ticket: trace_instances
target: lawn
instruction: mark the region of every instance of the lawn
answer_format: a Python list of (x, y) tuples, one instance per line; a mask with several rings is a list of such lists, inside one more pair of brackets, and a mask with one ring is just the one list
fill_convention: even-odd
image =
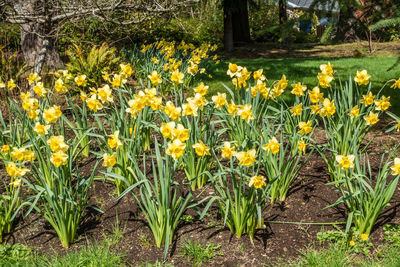
[[(212, 67), (209, 71), (214, 77), (206, 81), (210, 88), (210, 96), (217, 91), (225, 91), (223, 83), (231, 88), (233, 87), (229, 77), (226, 73), (229, 62), (235, 63), (242, 66), (247, 67), (251, 72), (262, 68), (269, 82), (277, 81), (284, 73), (287, 77), (290, 83), (301, 82), (312, 88), (318, 84), (317, 75), (320, 71), (319, 66), (328, 62), (332, 63), (336, 72), (335, 76), (336, 82), (349, 80), (349, 74), (354, 76), (356, 70), (361, 70), (365, 69), (372, 75), (371, 80), (374, 91), (378, 91), (388, 81), (392, 79), (398, 79), (400, 76), (400, 70), (397, 57), (377, 57), (373, 58), (289, 58), (269, 59), (265, 58), (251, 59), (232, 59), (221, 61), (221, 63)], [(391, 83), (384, 88), (384, 95), (391, 95), (392, 111), (400, 114), (400, 97), (398, 93), (390, 88)]]

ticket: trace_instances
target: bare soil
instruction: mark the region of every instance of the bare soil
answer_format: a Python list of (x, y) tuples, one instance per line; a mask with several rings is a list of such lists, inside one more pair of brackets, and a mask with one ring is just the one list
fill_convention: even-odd
[(359, 42), (331, 45), (307, 44), (293, 44), (289, 46), (285, 46), (277, 44), (267, 44), (261, 43), (247, 44), (243, 46), (236, 47), (233, 52), (222, 54), (224, 58), (253, 59), (260, 58), (310, 58), (329, 57), (327, 58), (344, 57), (396, 57), (400, 56), (400, 41), (386, 42), (381, 43), (377, 42), (373, 42), (373, 49), (372, 53), (369, 52), (368, 43), (367, 41)]

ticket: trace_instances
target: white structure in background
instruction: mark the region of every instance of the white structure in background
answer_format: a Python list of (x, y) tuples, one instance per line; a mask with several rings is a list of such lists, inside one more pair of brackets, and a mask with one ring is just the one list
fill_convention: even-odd
[[(309, 10), (314, 0), (288, 0), (287, 3), (287, 9), (292, 9)], [(334, 1), (330, 1), (322, 4), (320, 3), (314, 6), (314, 10), (319, 11), (323, 11), (335, 13), (339, 13), (340, 11), (338, 2)]]

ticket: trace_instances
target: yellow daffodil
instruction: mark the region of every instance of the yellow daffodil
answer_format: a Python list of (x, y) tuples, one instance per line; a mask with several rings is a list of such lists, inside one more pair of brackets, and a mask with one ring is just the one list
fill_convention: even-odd
[(400, 89), (400, 78), (398, 79), (397, 79), (393, 85), (392, 84), (390, 88), (392, 88), (397, 89), (395, 88)]
[(254, 176), (250, 178), (249, 187), (255, 186), (254, 187), (255, 189), (259, 189), (265, 186), (266, 186), (266, 178), (264, 176), (258, 175), (260, 176)]
[(191, 74), (193, 77), (198, 71), (198, 66), (197, 64), (191, 63), (190, 66), (187, 67), (187, 73)]
[(60, 135), (58, 136), (52, 136), (47, 140), (47, 144), (49, 145), (51, 150), (54, 152), (60, 151), (60, 150), (64, 152), (68, 150), (69, 146), (64, 142), (64, 136)]
[(391, 106), (390, 101), (390, 96), (388, 97), (382, 96), (382, 99), (375, 100), (375, 110), (380, 111), (384, 111), (388, 109)]
[(40, 136), (45, 135), (49, 133), (49, 130), (51, 126), (49, 125), (44, 125), (37, 122), (34, 128), (32, 129)]
[(264, 74), (263, 76), (263, 69), (260, 69), (256, 71), (253, 74), (253, 76), (254, 80), (258, 81), (259, 80), (263, 81), (267, 79), (266, 78)]
[(33, 88), (33, 90), (35, 93), (39, 98), (47, 96), (46, 95), (47, 91), (44, 87), (43, 83), (42, 82), (38, 82)]
[(371, 125), (371, 126), (375, 124), (379, 121), (378, 116), (378, 114), (371, 111), (368, 115), (364, 116), (364, 120), (366, 121), (366, 125)]
[(311, 114), (319, 114), (321, 108), (319, 104), (314, 104), (316, 105), (310, 105)]
[(355, 78), (354, 76), (354, 80), (359, 86), (362, 85), (368, 85), (369, 81), (371, 77), (372, 76), (367, 73), (367, 70), (363, 70), (361, 71), (357, 71)]
[(252, 120), (256, 118), (255, 117), (252, 110), (252, 105), (250, 104), (245, 104), (245, 105), (239, 108), (237, 112), (238, 115), (244, 120), (248, 123)]
[(256, 150), (254, 149), (247, 151), (236, 152), (234, 155), (239, 161), (238, 165), (243, 166), (251, 166), (255, 161), (256, 163)]
[(182, 107), (182, 112), (184, 116), (198, 116), (198, 107), (193, 100), (189, 100), (188, 98), (188, 102), (183, 104)]
[(319, 102), (323, 100), (323, 93), (321, 93), (319, 87), (314, 87), (313, 89), (308, 91), (309, 97), (311, 102), (314, 103), (314, 104)]
[(230, 142), (224, 142), (224, 146), (222, 148), (221, 146), (221, 151), (222, 155), (221, 153), (222, 158), (232, 159), (231, 158), (233, 154), (234, 156), (235, 150), (235, 146), (232, 146)]
[(309, 134), (312, 130), (311, 124), (313, 123), (310, 121), (306, 121), (308, 122), (299, 122), (298, 126), (300, 129), (299, 134), (305, 135)]
[(68, 162), (68, 155), (64, 152), (61, 150), (60, 150), (56, 152), (51, 154), (50, 161), (55, 167), (60, 167), (62, 165), (66, 165)]
[(78, 86), (85, 87), (87, 84), (87, 76), (85, 75), (81, 75), (77, 76), (74, 80), (75, 82)]
[(54, 123), (61, 117), (62, 113), (59, 106), (54, 105), (54, 106), (51, 107), (47, 109), (44, 109), (43, 113), (43, 117), (47, 124), (48, 123)]
[(7, 84), (7, 88), (11, 91), (15, 89), (16, 88), (16, 84), (14, 80), (12, 79), (10, 79)]
[(131, 66), (129, 65), (131, 64), (120, 64), (121, 71), (121, 75), (122, 74), (126, 77), (130, 77), (132, 75), (133, 71)]
[(23, 161), (24, 159), (24, 157), (26, 150), (25, 148), (18, 148), (14, 147), (11, 153), (11, 158), (14, 162), (16, 160), (20, 161)]
[(209, 147), (206, 145), (200, 140), (199, 139), (198, 143), (197, 143), (191, 146), (195, 149), (195, 152), (198, 156), (203, 157), (207, 155), (210, 155), (210, 147)]
[(142, 110), (145, 108), (146, 101), (143, 101), (143, 99), (141, 96), (137, 95), (135, 95), (135, 98), (131, 100), (128, 101), (128, 105), (129, 107), (124, 110), (132, 116), (130, 117), (136, 118), (137, 116), (140, 112)]
[(154, 57), (150, 60), (155, 64), (159, 64), (159, 60), (156, 58)]
[(120, 75), (118, 74), (114, 74), (113, 81), (112, 79), (111, 86), (114, 88), (119, 88), (124, 85), (127, 81), (127, 80)]
[(177, 120), (180, 119), (181, 115), (181, 111), (182, 111), (181, 107), (175, 107), (175, 105), (170, 101), (169, 100), (166, 104), (164, 111), (169, 118), (173, 120)]
[(208, 102), (206, 98), (200, 94), (198, 93), (196, 93), (193, 99), (194, 103), (197, 105), (200, 110), (203, 110), (204, 106), (208, 104)]
[(306, 149), (307, 145), (305, 141), (301, 138), (299, 142), (298, 143), (297, 148), (299, 153), (305, 153), (306, 151)]
[(359, 115), (359, 111), (360, 111), (358, 107), (358, 105), (355, 106), (350, 110), (349, 115), (351, 118), (357, 117)]
[(185, 152), (186, 144), (182, 142), (178, 139), (175, 139), (173, 142), (169, 143), (166, 150), (166, 154), (172, 157), (175, 161), (179, 159), (184, 153)]
[(362, 95), (363, 99), (360, 100), (360, 103), (364, 104), (366, 106), (372, 105), (374, 103), (375, 95), (373, 95), (371, 91), (366, 95)]
[(336, 155), (336, 157), (335, 158), (338, 163), (338, 166), (346, 170), (354, 167), (354, 162), (355, 156), (353, 155), (347, 155), (349, 156), (341, 155)]
[(327, 98), (325, 98), (323, 102), (323, 105), (319, 113), (321, 117), (325, 117), (325, 116), (329, 118), (330, 117), (336, 112), (336, 108), (334, 104), (334, 100), (331, 101)]
[(281, 144), (278, 141), (274, 136), (273, 138), (268, 141), (268, 143), (263, 145), (262, 148), (263, 149), (269, 153), (270, 151), (273, 154), (275, 154), (279, 152)]
[(301, 115), (303, 110), (302, 106), (303, 104), (301, 103), (297, 105), (290, 108), (290, 111), (292, 116), (296, 116)]
[(113, 102), (112, 90), (107, 83), (106, 85), (105, 85), (97, 90), (97, 94), (103, 104), (104, 103)]
[(293, 94), (299, 97), (302, 96), (304, 96), (304, 91), (306, 91), (307, 87), (308, 86), (302, 85), (299, 81), (297, 84), (293, 84), (291, 85), (293, 88), (291, 92)]
[(400, 158), (395, 158), (394, 161), (392, 168), (391, 166), (392, 174), (395, 175), (400, 175)]
[(227, 104), (226, 95), (225, 93), (219, 93), (218, 91), (217, 95), (212, 96), (212, 101), (214, 102), (215, 106), (215, 108), (220, 109), (222, 109), (223, 106)]
[(227, 76), (228, 74), (231, 78), (235, 76), (237, 72), (241, 71), (241, 68), (243, 68), (237, 65), (238, 64), (229, 63), (228, 67)]
[(182, 84), (183, 82), (184, 74), (178, 70), (174, 70), (176, 71), (172, 72), (171, 77), (171, 81), (177, 84)]
[(178, 124), (176, 128), (172, 130), (172, 133), (173, 139), (178, 139), (182, 142), (184, 142), (189, 139), (190, 135), (189, 134), (189, 129), (183, 128), (185, 127), (181, 124)]
[(10, 150), (10, 146), (8, 145), (5, 145), (1, 146), (1, 150), (0, 148), (1, 153), (3, 153), (4, 154), (9, 152)]
[(105, 167), (111, 167), (115, 165), (116, 164), (117, 154), (115, 153), (111, 154), (111, 155), (106, 153), (104, 154), (103, 155), (103, 161), (102, 166)]
[(328, 74), (324, 73), (318, 73), (317, 79), (318, 78), (319, 85), (323, 88), (331, 87), (331, 82), (334, 78), (334, 77)]
[(333, 66), (329, 61), (328, 64), (322, 64), (320, 65), (320, 69), (322, 73), (326, 73), (328, 75), (333, 75), (334, 72), (333, 67)]
[(14, 181), (9, 184), (15, 188), (19, 187), (20, 185), (21, 187), (22, 181), (21, 179), (15, 179)]
[(33, 151), (27, 150), (24, 153), (24, 160), (28, 162), (31, 162), (35, 160), (36, 159), (36, 155)]
[(157, 71), (154, 70), (149, 76), (148, 74), (148, 77), (151, 83), (155, 86), (156, 86), (162, 83), (163, 79), (162, 81), (161, 74), (158, 74)]
[(7, 173), (13, 178), (16, 177), (23, 177), (29, 170), (25, 168), (21, 168), (17, 166), (16, 165), (14, 162), (8, 162), (6, 168)]
[(56, 80), (54, 87), (55, 90), (60, 93), (66, 93), (68, 90), (66, 86), (64, 84), (63, 80), (60, 78)]
[(36, 73), (30, 73), (30, 74), (27, 79), (28, 80), (28, 84), (31, 85), (36, 83), (40, 81), (41, 79), (41, 77)]
[(285, 90), (287, 88), (288, 84), (288, 80), (287, 80), (285, 75), (282, 75), (281, 79), (276, 83), (274, 87), (277, 88), (279, 88), (281, 90)]
[(95, 94), (94, 93), (91, 97), (86, 99), (86, 103), (88, 107), (88, 108), (95, 112), (97, 112), (103, 108), (103, 106), (99, 100), (97, 99), (97, 95)]
[(176, 122), (172, 121), (167, 123), (162, 123), (160, 128), (160, 132), (161, 132), (164, 138), (168, 139), (172, 139), (173, 137), (173, 131), (175, 128), (175, 123)]
[(199, 93), (201, 96), (205, 96), (208, 92), (209, 86), (205, 85), (202, 81), (197, 87), (194, 87), (194, 91), (195, 93)]
[(113, 133), (113, 134), (107, 136), (109, 137), (107, 141), (108, 144), (111, 149), (115, 149), (114, 148), (118, 149), (122, 149), (122, 143), (120, 139), (119, 138), (119, 132), (118, 130)]

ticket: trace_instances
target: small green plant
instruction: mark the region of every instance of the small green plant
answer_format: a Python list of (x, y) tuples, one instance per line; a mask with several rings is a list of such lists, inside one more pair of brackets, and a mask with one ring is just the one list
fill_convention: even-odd
[(7, 244), (1, 244), (0, 247), (0, 265), (3, 266), (29, 266), (29, 260), (31, 259), (32, 255), (32, 251), (30, 248), (20, 244), (11, 245), (6, 243)]
[(395, 225), (385, 224), (383, 228), (385, 235), (384, 239), (390, 243), (391, 243), (392, 246), (396, 247), (400, 247), (400, 225)]
[(182, 256), (187, 257), (188, 261), (194, 265), (195, 266), (200, 266), (202, 263), (207, 261), (213, 258), (217, 255), (223, 255), (221, 250), (221, 246), (220, 244), (216, 245), (212, 243), (205, 245), (198, 243), (199, 242), (189, 240), (181, 245), (182, 251)]
[(143, 267), (174, 267), (174, 265), (168, 263), (164, 263), (157, 260), (157, 261), (153, 263), (147, 262), (145, 262), (138, 266)]
[(146, 164), (143, 164), (143, 172), (139, 167), (138, 161), (134, 163), (136, 176), (139, 181), (125, 190), (117, 199), (118, 200), (137, 187), (139, 187), (139, 194), (133, 194), (136, 200), (145, 216), (154, 237), (157, 247), (165, 246), (164, 254), (164, 258), (166, 258), (169, 246), (171, 244), (174, 233), (184, 213), (188, 208), (196, 206), (203, 202), (192, 203), (192, 193), (182, 194), (179, 184), (173, 179), (177, 166), (177, 162), (171, 165), (171, 158), (167, 156), (163, 157), (160, 152), (159, 145), (155, 138), (155, 160), (152, 161), (152, 178), (150, 178), (146, 170)]
[(108, 231), (109, 233), (109, 235), (105, 238), (108, 243), (106, 243), (110, 246), (114, 246), (119, 243), (119, 242), (126, 232), (126, 225), (121, 229), (120, 221), (119, 220), (118, 213), (116, 210), (116, 218), (115, 222), (112, 226), (112, 229)]
[[(368, 236), (380, 214), (389, 203), (396, 189), (400, 177), (398, 172), (393, 172), (393, 169), (397, 168), (398, 158), (395, 159), (394, 166), (389, 167), (392, 163), (392, 154), (388, 155), (382, 155), (378, 173), (376, 176), (373, 174), (369, 159), (366, 155), (355, 154), (353, 160), (349, 166), (341, 167), (335, 175), (337, 181), (330, 183), (336, 185), (342, 195), (335, 203), (329, 206), (330, 207), (338, 205), (342, 203), (346, 204), (349, 210), (347, 222), (346, 231), (350, 229), (352, 222), (360, 234)], [(390, 170), (392, 167), (392, 174), (395, 174), (395, 178), (389, 181)], [(374, 186), (372, 179), (376, 179), (376, 183)]]
[[(214, 199), (216, 199), (219, 205), (222, 217), (232, 233), (234, 233), (239, 239), (244, 233), (248, 233), (252, 242), (256, 230), (264, 228), (263, 218), (261, 212), (265, 207), (268, 200), (271, 185), (266, 183), (266, 178), (260, 175), (250, 177), (245, 173), (250, 173), (259, 174), (259, 167), (255, 166), (247, 167), (240, 166), (234, 168), (234, 161), (231, 157), (229, 168), (224, 166), (215, 155), (220, 170), (211, 177), (212, 183), (217, 195)], [(251, 154), (256, 154), (255, 150), (247, 152), (240, 152), (236, 153), (236, 157), (252, 157)]]
[(335, 230), (331, 230), (325, 231), (323, 230), (317, 233), (317, 239), (321, 242), (327, 242), (333, 244), (338, 248), (340, 248), (344, 250), (348, 250), (355, 253), (362, 253), (367, 256), (369, 255), (369, 251), (373, 245), (369, 240), (368, 236), (364, 234), (360, 234), (354, 227), (347, 233), (338, 228)]
[(93, 46), (89, 51), (86, 51), (81, 47), (75, 44), (66, 52), (68, 56), (69, 60), (67, 67), (68, 70), (74, 77), (80, 75), (86, 75), (86, 79), (87, 83), (85, 87), (87, 91), (92, 87), (98, 88), (102, 83), (105, 83), (103, 76), (106, 73), (111, 74), (115, 72), (119, 71), (120, 58), (116, 56), (116, 48), (112, 47), (108, 47), (104, 42), (100, 47)]

